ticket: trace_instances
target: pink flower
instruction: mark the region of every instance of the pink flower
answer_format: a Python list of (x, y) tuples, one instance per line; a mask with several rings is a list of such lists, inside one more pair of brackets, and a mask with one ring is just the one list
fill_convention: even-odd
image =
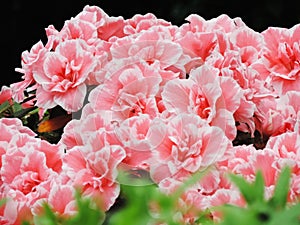
[(159, 71), (144, 63), (140, 64), (130, 64), (118, 69), (111, 74), (103, 84), (99, 85), (90, 92), (89, 99), (92, 107), (95, 111), (108, 110), (113, 112), (112, 120), (121, 121), (132, 116), (143, 114), (149, 114), (152, 119), (159, 114), (156, 98), (159, 94), (161, 78)]
[(64, 158), (64, 171), (69, 177), (74, 187), (82, 189), (84, 196), (89, 196), (95, 198), (99, 203), (101, 208), (106, 211), (113, 205), (120, 192), (120, 187), (116, 180), (118, 172), (117, 169), (119, 165), (126, 156), (123, 147), (116, 145), (109, 145), (105, 140), (105, 132), (94, 132), (94, 134), (89, 141), (89, 145), (75, 147), (69, 150)]
[(264, 42), (263, 36), (261, 33), (257, 32), (246, 26), (239, 27), (241, 28), (235, 29), (231, 34), (230, 32), (229, 40), (231, 44), (232, 48), (232, 50), (238, 51), (241, 59), (241, 62), (246, 65), (251, 67), (251, 65), (255, 63), (259, 57), (261, 49), (263, 48), (265, 43)]
[(138, 62), (142, 60), (146, 62), (150, 65), (156, 62), (159, 64), (161, 69), (167, 71), (171, 71), (178, 74), (179, 77), (186, 77), (185, 65), (188, 61), (188, 56), (185, 55), (181, 46), (173, 41), (173, 33), (166, 28), (153, 27), (154, 28), (138, 33), (139, 34), (124, 37), (117, 40), (113, 43), (110, 50), (113, 58), (113, 60), (118, 59), (126, 59), (130, 58), (132, 62), (133, 61)]
[(71, 40), (60, 43), (54, 52), (48, 52), (38, 68), (38, 69), (33, 72), (33, 76), (37, 84), (36, 97), (37, 95), (37, 101), (36, 105), (45, 109), (52, 108), (57, 105), (59, 105), (67, 111), (71, 111), (72, 112), (77, 111), (82, 108), (84, 99), (86, 94), (86, 84), (84, 83), (90, 72), (92, 72), (95, 66), (95, 62), (92, 54), (89, 52), (88, 47), (84, 41), (78, 39), (76, 40)]
[[(187, 22), (178, 27), (150, 13), (143, 15), (138, 14), (128, 19), (109, 16), (99, 7), (86, 5), (80, 13), (66, 22), (61, 30), (56, 30), (52, 24), (46, 28), (47, 41), (45, 45), (38, 41), (29, 51), (22, 52), (22, 67), (15, 70), (23, 74), (22, 81), (3, 87), (0, 92), (0, 105), (6, 101), (22, 102), (28, 96), (40, 110), (41, 114), (58, 106), (75, 116), (65, 127), (58, 144), (52, 144), (38, 138), (36, 133), (23, 125), (21, 120), (14, 118), (0, 118), (0, 197), (9, 199), (0, 209), (1, 224), (20, 224), (23, 219), (31, 219), (43, 211), (42, 204), (47, 202), (55, 214), (65, 219), (76, 212), (75, 189), (80, 190), (83, 197), (92, 197), (103, 211), (108, 211), (115, 203), (121, 192), (117, 177), (121, 169), (135, 176), (141, 170), (147, 174), (163, 193), (172, 194), (192, 176), (196, 173), (205, 171), (204, 176), (183, 191), (174, 206), (176, 222), (194, 224), (199, 218), (199, 213), (210, 208), (212, 220), (220, 221), (222, 214), (213, 208), (227, 203), (243, 207), (247, 205), (238, 189), (227, 177), (228, 172), (238, 175), (250, 182), (254, 181), (256, 173), (261, 170), (265, 186), (265, 196), (268, 200), (272, 195), (281, 170), (287, 165), (292, 168), (291, 186), (288, 196), (288, 202), (296, 202), (300, 193), (300, 103), (299, 81), (300, 69), (300, 23), (289, 29), (271, 27), (262, 32), (256, 32), (250, 28), (239, 18), (232, 18), (224, 14), (209, 20), (193, 14), (186, 17)], [(161, 212), (155, 207), (153, 214)], [(253, 143), (248, 145), (239, 143)]]
[(60, 140), (59, 143), (61, 145), (67, 150), (77, 146), (84, 146), (89, 144), (89, 138), (99, 131), (104, 132), (106, 136), (105, 138), (111, 145), (119, 143), (118, 137), (115, 133), (115, 127), (114, 122), (112, 119), (112, 113), (109, 111), (102, 111), (98, 113), (94, 112), (85, 113), (84, 110), (81, 119), (73, 119), (64, 127), (64, 131)]
[(125, 24), (124, 18), (120, 16), (118, 17), (109, 16), (100, 8), (96, 6), (92, 6), (86, 5), (83, 10), (83, 11), (78, 14), (75, 18), (78, 19), (90, 22), (90, 23), (94, 24), (97, 29), (98, 37), (100, 39), (108, 41), (110, 38), (115, 37), (123, 37), (124, 35), (123, 29)]
[(232, 140), (236, 134), (236, 129), (233, 114), (238, 108), (243, 94), (241, 89), (232, 78), (220, 77), (218, 76), (218, 72), (215, 68), (204, 65), (192, 71), (189, 78), (190, 79), (173, 80), (168, 82), (164, 88), (162, 94), (162, 101), (165, 106), (167, 111), (177, 114), (182, 112), (195, 114), (208, 121), (212, 125), (217, 126), (224, 130), (228, 138)]
[(12, 92), (11, 88), (10, 88), (6, 86), (2, 86), (1, 88), (0, 95), (0, 105), (6, 101), (9, 101), (7, 102), (11, 103), (12, 97)]
[(6, 142), (7, 144), (12, 143), (12, 147), (15, 142), (14, 141), (22, 139), (22, 138), (25, 139), (25, 138), (35, 140), (34, 137), (37, 135), (32, 130), (25, 126), (23, 126), (22, 122), (20, 119), (16, 118), (1, 118), (0, 121), (0, 125), (2, 133), (1, 132), (0, 141), (2, 142)]
[(135, 15), (131, 18), (127, 19), (124, 27), (124, 33), (131, 35), (140, 33), (142, 31), (146, 30), (151, 29), (154, 27), (160, 26), (169, 27), (173, 27), (171, 23), (162, 19), (157, 18), (154, 14), (150, 13), (148, 13), (144, 15), (138, 14)]
[(127, 119), (123, 121), (118, 125), (116, 126), (115, 131), (117, 137), (120, 142), (120, 145), (125, 149), (126, 153), (126, 158), (122, 161), (123, 167), (129, 167), (133, 169), (140, 169), (149, 170), (149, 159), (152, 155), (152, 151), (156, 149), (164, 139), (166, 134), (166, 127), (160, 119), (150, 119), (149, 115), (143, 114), (139, 116), (134, 116)]
[(196, 33), (197, 32), (213, 32), (220, 31), (226, 33), (230, 33), (237, 29), (241, 27), (245, 27), (246, 26), (244, 22), (238, 17), (234, 18), (230, 18), (228, 15), (224, 14), (218, 16), (218, 17), (210, 19), (211, 20), (206, 20), (200, 16), (195, 14), (191, 14), (185, 19), (190, 22), (185, 24), (181, 25), (180, 29), (182, 29), (182, 32), (191, 31)]
[(166, 178), (173, 177), (175, 178), (184, 174), (189, 175), (207, 167), (222, 159), (226, 150), (230, 143), (220, 128), (215, 126), (209, 126), (207, 122), (194, 114), (189, 114), (183, 113), (168, 119), (167, 123), (165, 124), (167, 132), (164, 139), (153, 151), (153, 156), (150, 160), (150, 173), (153, 180), (158, 183)]
[(298, 91), (288, 91), (287, 93), (275, 99), (274, 97), (268, 96), (270, 97), (263, 100), (261, 100), (262, 104), (257, 104), (260, 111), (261, 118), (258, 120), (256, 125), (258, 130), (265, 136), (267, 137), (271, 136), (275, 136), (289, 131), (295, 131), (295, 128), (297, 120), (300, 107), (297, 100), (300, 94)]
[(7, 147), (6, 151), (2, 156), (3, 163), (0, 170), (1, 184), (0, 189), (3, 194), (3, 197), (7, 198), (8, 200), (4, 207), (3, 216), (9, 220), (13, 224), (32, 216), (32, 206), (37, 201), (48, 196), (50, 184), (55, 177), (60, 173), (62, 165), (62, 149), (59, 149), (58, 146), (50, 144), (48, 142), (32, 137), (31, 138), (27, 137), (29, 140), (22, 139), (21, 132), (17, 136), (18, 140), (16, 140)]
[(45, 53), (50, 51), (49, 47), (44, 47), (43, 43), (40, 41), (33, 45), (30, 51), (24, 51), (22, 54), (22, 68), (16, 68), (16, 71), (21, 73), (24, 74), (22, 78), (23, 80), (19, 82), (11, 84), (10, 86), (12, 90), (12, 95), (14, 100), (18, 102), (21, 102), (24, 98), (24, 91), (29, 87), (34, 90), (36, 88), (35, 86), (35, 82), (33, 76), (33, 71), (37, 69), (38, 65), (44, 60)]
[[(280, 135), (274, 137), (270, 137), (270, 138), (266, 146), (266, 148), (270, 148), (280, 156), (280, 159), (278, 159), (278, 163), (280, 168), (282, 168), (285, 166), (289, 166), (292, 168), (292, 172), (293, 174), (292, 179), (299, 179), (300, 173), (300, 165), (299, 160), (300, 154), (300, 150), (299, 133), (297, 132), (287, 132)], [(299, 194), (299, 190), (297, 190), (297, 195)], [(292, 189), (294, 188), (292, 185)]]
[(290, 90), (299, 90), (299, 76), (300, 66), (299, 62), (300, 58), (299, 38), (300, 30), (300, 25), (296, 25), (290, 29), (284, 28), (274, 27), (270, 27), (262, 32), (265, 42), (266, 43), (261, 54), (260, 68), (261, 68), (259, 72), (266, 78), (270, 88), (274, 88), (274, 91), (279, 94), (283, 94)]
[(69, 40), (76, 39), (80, 39), (84, 40), (87, 44), (91, 45), (98, 40), (97, 39), (97, 31), (95, 26), (91, 23), (90, 22), (74, 18), (65, 22), (63, 28), (59, 31), (56, 30), (53, 25), (51, 25), (47, 28), (46, 29), (47, 38), (48, 38), (47, 46), (51, 46), (54, 51), (58, 45), (62, 42)]
[(216, 53), (220, 53), (223, 55), (225, 51), (230, 47), (227, 35), (228, 36), (233, 32), (238, 29), (242, 27), (246, 27), (240, 18), (236, 18), (232, 19), (226, 15), (221, 15), (218, 17), (207, 21), (198, 15), (192, 14), (185, 19), (190, 23), (186, 23), (180, 26), (175, 39), (183, 48), (185, 53), (191, 56), (192, 61), (190, 63), (191, 68), (195, 67), (195, 68), (202, 64), (201, 61), (204, 62), (208, 58)]
[(41, 215), (44, 211), (44, 204), (47, 204), (56, 215), (63, 218), (67, 218), (75, 214), (78, 210), (76, 203), (75, 196), (75, 188), (70, 181), (66, 174), (62, 173), (58, 177), (53, 178), (49, 188), (49, 192), (47, 196), (36, 201), (32, 207), (32, 213), (34, 216)]

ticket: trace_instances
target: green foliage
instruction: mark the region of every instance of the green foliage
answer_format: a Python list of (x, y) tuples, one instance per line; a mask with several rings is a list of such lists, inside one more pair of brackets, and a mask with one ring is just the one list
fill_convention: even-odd
[[(171, 195), (168, 195), (160, 191), (158, 187), (154, 184), (144, 185), (148, 183), (142, 180), (137, 180), (136, 182), (129, 185), (121, 185), (122, 194), (126, 199), (126, 205), (118, 211), (113, 214), (108, 221), (108, 225), (125, 225), (129, 224), (133, 225), (150, 224), (156, 224), (181, 225), (173, 216), (178, 212), (178, 207), (176, 206), (178, 202), (178, 198), (183, 194), (187, 187), (195, 183), (201, 179), (207, 171), (200, 171), (197, 173), (188, 180)], [(120, 173), (119, 179), (121, 183), (129, 184), (128, 179), (124, 173)]]
[(6, 203), (6, 199), (1, 199), (0, 202), (0, 207), (4, 205)]
[(229, 174), (231, 181), (237, 185), (241, 193), (249, 205), (253, 204), (256, 202), (263, 202), (264, 200), (264, 182), (263, 177), (261, 171), (258, 171), (256, 175), (256, 178), (254, 182), (252, 183), (248, 183), (242, 176), (231, 174)]
[(247, 205), (245, 208), (229, 205), (222, 206), (218, 209), (223, 213), (223, 220), (220, 225), (279, 225), (283, 224), (294, 225), (300, 225), (300, 204), (296, 203), (293, 205), (288, 205), (287, 202), (291, 172), (290, 168), (286, 166), (282, 171), (277, 181), (273, 195), (270, 199), (264, 198), (264, 186), (263, 177), (261, 171), (257, 172), (255, 181), (252, 183), (245, 181), (245, 179), (240, 176), (231, 174), (230, 177), (231, 181), (238, 187), (246, 201)]

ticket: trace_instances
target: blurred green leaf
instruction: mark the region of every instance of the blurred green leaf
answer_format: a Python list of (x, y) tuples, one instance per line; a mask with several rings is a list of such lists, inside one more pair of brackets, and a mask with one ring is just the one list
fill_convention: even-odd
[(76, 195), (76, 200), (78, 209), (78, 213), (74, 216), (67, 220), (62, 224), (67, 225), (80, 225), (84, 224), (89, 225), (100, 225), (103, 223), (105, 216), (104, 212), (102, 212), (92, 200), (91, 198), (84, 198), (80, 196), (79, 192), (77, 192)]
[(49, 205), (45, 203), (43, 206), (43, 214), (42, 214), (38, 216), (34, 219), (35, 225), (56, 225), (60, 224), (59, 221), (59, 219), (54, 213), (51, 209)]
[(151, 220), (151, 216), (148, 211), (149, 205), (150, 200), (155, 188), (153, 185), (141, 186), (121, 185), (122, 194), (126, 200), (126, 206), (121, 209), (117, 211), (110, 217), (108, 225), (125, 225), (129, 224), (133, 225), (148, 224)]
[(38, 108), (36, 107), (32, 107), (23, 109), (22, 108), (17, 110), (14, 110), (14, 112), (13, 116), (17, 118), (21, 118), (27, 115), (27, 116), (30, 115), (30, 112), (35, 110)]
[(0, 106), (0, 114), (2, 114), (3, 113), (11, 107), (10, 103), (7, 101), (3, 102)]
[(264, 180), (261, 171), (257, 171), (255, 179), (253, 183), (246, 181), (245, 178), (239, 175), (233, 174), (229, 174), (229, 177), (232, 182), (238, 187), (242, 195), (245, 199), (248, 204), (252, 204), (257, 201), (260, 202), (264, 201), (264, 188), (265, 188), (264, 184)]
[(283, 208), (286, 206), (288, 193), (289, 192), (290, 184), (291, 170), (289, 167), (285, 167), (281, 172), (281, 173), (277, 181), (275, 188), (274, 193), (271, 199), (270, 200), (270, 205), (274, 207), (275, 208)]
[(0, 207), (4, 205), (6, 203), (6, 199), (4, 198), (2, 199), (0, 199)]
[(300, 225), (300, 204), (295, 202), (294, 205), (287, 205), (287, 197), (290, 186), (289, 183), (291, 174), (291, 170), (288, 166), (282, 169), (282, 170), (277, 180), (273, 196), (268, 200), (264, 198), (264, 185), (262, 173), (258, 171), (254, 182), (248, 182), (243, 177), (233, 174), (228, 177), (237, 185), (248, 204), (243, 208), (238, 206), (229, 205), (225, 205), (215, 208), (223, 214), (223, 219), (219, 225), (264, 225), (262, 224), (271, 225), (280, 225), (284, 224), (293, 225)]
[(291, 225), (300, 225), (300, 204), (298, 203), (284, 210), (282, 210), (278, 212), (274, 211), (274, 215), (272, 219), (269, 224), (270, 225), (280, 225), (284, 224)]

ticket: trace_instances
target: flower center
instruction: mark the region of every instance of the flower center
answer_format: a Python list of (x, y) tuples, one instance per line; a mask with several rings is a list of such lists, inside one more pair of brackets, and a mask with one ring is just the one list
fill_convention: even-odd
[(198, 95), (195, 102), (196, 106), (196, 111), (199, 116), (204, 119), (208, 118), (209, 115), (211, 110), (210, 109), (207, 99), (203, 96), (202, 95)]

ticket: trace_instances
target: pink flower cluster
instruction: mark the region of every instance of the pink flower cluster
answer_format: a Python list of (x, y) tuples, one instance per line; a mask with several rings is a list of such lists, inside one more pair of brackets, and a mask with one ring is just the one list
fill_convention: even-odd
[(78, 15), (66, 21), (61, 31), (49, 26), (46, 30), (48, 40), (46, 44), (39, 42), (22, 54), (22, 68), (16, 69), (23, 74), (23, 81), (10, 85), (14, 101), (22, 101), (26, 92), (36, 92), (35, 105), (45, 110), (59, 106), (70, 113), (81, 112), (81, 117), (70, 121), (66, 126), (59, 144), (52, 145), (35, 137), (34, 133), (22, 126), (18, 119), (1, 119), (0, 175), (1, 195), (11, 199), (0, 211), (3, 220), (10, 224), (17, 224), (22, 215), (36, 215), (43, 201), (48, 202), (56, 212), (62, 215), (69, 215), (75, 211), (73, 197), (74, 187), (80, 187), (85, 195), (98, 198), (104, 210), (108, 210), (114, 203), (120, 192), (120, 187), (116, 180), (119, 168), (129, 171), (144, 170), (150, 174), (152, 180), (166, 193), (171, 193), (191, 175), (208, 167), (213, 167), (205, 177), (186, 191), (179, 201), (179, 209), (182, 221), (191, 223), (196, 219), (192, 212), (195, 207), (201, 210), (225, 203), (241, 205), (245, 204), (238, 191), (225, 177), (228, 172), (239, 174), (251, 181), (260, 168), (266, 181), (266, 197), (271, 196), (277, 176), (285, 165), (291, 166), (293, 172), (289, 200), (294, 201), (300, 195), (300, 137), (298, 121), (300, 117), (300, 23), (289, 29), (285, 28), (271, 27), (260, 33), (251, 29), (239, 18), (231, 18), (225, 15), (209, 20), (193, 14), (186, 18), (187, 22), (180, 26), (176, 26), (151, 14), (136, 15), (129, 19), (108, 16), (100, 7), (86, 5)]
[(41, 212), (43, 203), (47, 203), (53, 208), (54, 212), (62, 216), (69, 216), (76, 212), (75, 195), (76, 188), (79, 188), (84, 196), (90, 196), (98, 200), (99, 206), (105, 211), (109, 209), (113, 204), (118, 196), (120, 191), (119, 185), (116, 181), (117, 169), (118, 164), (125, 158), (125, 152), (120, 146), (106, 145), (103, 133), (99, 132), (95, 133), (91, 139), (92, 146), (77, 146), (73, 149), (65, 153), (65, 149), (60, 144), (50, 144), (48, 141), (37, 138), (35, 133), (27, 127), (23, 126), (22, 122), (16, 118), (2, 118), (0, 121), (1, 132), (0, 143), (0, 198), (6, 199), (6, 203), (0, 210), (0, 218), (1, 224), (21, 224), (22, 220), (30, 220)]

